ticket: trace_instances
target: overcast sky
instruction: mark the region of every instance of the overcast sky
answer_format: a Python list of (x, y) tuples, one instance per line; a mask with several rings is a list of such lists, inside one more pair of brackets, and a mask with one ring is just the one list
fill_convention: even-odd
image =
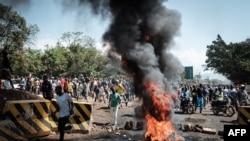
[[(194, 75), (199, 73), (204, 74), (209, 72), (203, 72), (202, 64), (205, 64), (206, 55), (206, 46), (211, 44), (213, 40), (215, 40), (218, 34), (220, 34), (223, 40), (227, 43), (244, 41), (248, 38), (250, 38), (250, 20), (249, 16), (250, 10), (249, 6), (250, 2), (249, 0), (170, 0), (164, 3), (165, 6), (170, 9), (174, 9), (181, 14), (181, 23), (180, 34), (175, 39), (175, 43), (172, 48), (172, 51), (184, 66), (194, 66)], [(109, 18), (103, 19), (98, 16), (93, 16), (87, 7), (81, 9), (80, 11), (75, 9), (68, 9), (67, 7), (63, 7), (54, 1), (60, 1), (58, 0), (0, 0), (2, 3), (10, 5), (11, 1), (16, 2), (11, 4), (14, 10), (19, 12), (26, 20), (28, 24), (37, 24), (40, 29), (40, 33), (37, 35), (36, 48), (43, 48), (45, 44), (54, 45), (63, 33), (79, 31), (95, 39), (99, 47), (102, 43), (101, 42), (102, 35), (107, 29), (109, 22)], [(219, 75), (214, 75), (210, 78), (217, 77)]]

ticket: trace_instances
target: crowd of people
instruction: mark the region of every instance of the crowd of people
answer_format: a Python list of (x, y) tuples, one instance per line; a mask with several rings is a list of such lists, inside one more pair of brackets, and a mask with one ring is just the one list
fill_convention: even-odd
[[(130, 79), (118, 78), (111, 77), (109, 78), (97, 78), (92, 75), (86, 76), (81, 75), (77, 77), (70, 78), (70, 77), (51, 78), (45, 75), (41, 78), (29, 76), (27, 77), (15, 78), (20, 80), (19, 82), (22, 86), (21, 90), (31, 92), (37, 95), (41, 95), (44, 99), (51, 100), (55, 98), (57, 101), (59, 109), (58, 130), (60, 134), (60, 140), (64, 140), (64, 131), (73, 128), (67, 125), (69, 118), (71, 114), (70, 110), (73, 108), (72, 104), (64, 104), (67, 103), (72, 103), (73, 100), (80, 100), (98, 103), (103, 101), (110, 109), (111, 120), (110, 123), (113, 126), (117, 126), (118, 122), (118, 112), (119, 108), (123, 106), (127, 106), (129, 101), (134, 100), (133, 86)], [(3, 88), (8, 88), (7, 83), (5, 82)], [(10, 86), (9, 89), (13, 89)], [(3, 80), (4, 81), (8, 80)]]
[(250, 98), (246, 90), (246, 84), (236, 85), (219, 85), (215, 86), (202, 84), (191, 84), (183, 85), (185, 84), (180, 84), (180, 85), (176, 87), (175, 85), (174, 90), (177, 94), (180, 100), (180, 105), (177, 105), (177, 109), (182, 107), (182, 101), (186, 99), (188, 99), (192, 101), (192, 103), (195, 107), (195, 112), (199, 107), (199, 112), (202, 113), (203, 109), (206, 108), (206, 105), (214, 100), (219, 101), (223, 101), (230, 100), (230, 101), (235, 108), (237, 110), (239, 106), (245, 106), (250, 104), (249, 101)]
[[(50, 100), (56, 98), (58, 102), (59, 108), (59, 115), (58, 130), (60, 133), (60, 140), (63, 140), (64, 136), (64, 130), (72, 128), (73, 127), (66, 127), (66, 123), (69, 122), (70, 111), (73, 106), (68, 106), (67, 105), (65, 109), (65, 101), (70, 101), (72, 104), (72, 97), (76, 100), (80, 100), (89, 101), (92, 96), (93, 103), (104, 102), (110, 109), (110, 114), (112, 118), (111, 124), (115, 126), (117, 125), (119, 107), (126, 106), (128, 105), (128, 102), (134, 100), (135, 96), (131, 79), (108, 77), (110, 78), (97, 78), (92, 75), (86, 76), (81, 75), (77, 77), (66, 77), (50, 78), (45, 74), (42, 79), (35, 77), (30, 76), (26, 77), (16, 78), (20, 80), (20, 89), (31, 92), (38, 95), (42, 94), (43, 98)], [(172, 92), (174, 92), (178, 98), (180, 102), (175, 108), (181, 109), (183, 106), (182, 100), (189, 99), (195, 107), (195, 112), (198, 108), (200, 114), (203, 110), (206, 106), (214, 100), (222, 101), (224, 100), (228, 100), (228, 96), (237, 111), (238, 106), (242, 106), (249, 105), (249, 97), (246, 91), (246, 84), (236, 85), (218, 85), (214, 86), (205, 84), (182, 84), (180, 83), (176, 85), (172, 85)], [(7, 84), (2, 83), (2, 88), (7, 88)], [(12, 81), (9, 87), (12, 88), (14, 87)]]
[[(50, 100), (56, 98), (59, 107), (59, 111), (58, 130), (60, 134), (60, 140), (64, 140), (64, 130), (73, 128), (65, 125), (69, 122), (69, 116), (73, 113), (71, 113), (73, 106), (73, 102), (72, 98), (88, 101), (91, 96), (94, 102), (98, 102), (103, 101), (110, 109), (110, 113), (112, 117), (111, 125), (117, 126), (118, 113), (119, 107), (123, 107), (123, 102), (127, 106), (129, 101), (134, 100), (135, 97), (133, 87), (132, 81), (130, 79), (109, 77), (111, 78), (97, 78), (92, 75), (86, 76), (81, 75), (78, 77), (66, 77), (50, 78), (45, 74), (42, 79), (35, 77), (30, 76), (26, 77), (16, 78), (20, 80), (19, 89), (31, 92), (38, 95), (42, 94), (43, 98)], [(246, 91), (246, 84), (238, 85), (217, 85), (217, 86), (198, 84), (179, 84), (172, 87), (174, 92), (180, 101), (180, 104), (176, 106), (179, 108), (183, 108), (183, 100), (190, 100), (195, 107), (195, 112), (199, 106), (199, 112), (201, 113), (208, 103), (214, 100), (220, 101), (227, 100), (231, 100), (237, 111), (238, 106), (244, 106), (249, 105), (249, 97)], [(4, 81), (5, 82), (0, 84), (1, 88), (8, 89), (15, 89), (11, 78), (11, 74), (12, 70), (8, 58), (8, 54), (5, 48), (2, 52), (3, 61), (2, 64), (2, 77), (0, 82)], [(64, 104), (68, 102), (70, 104)]]

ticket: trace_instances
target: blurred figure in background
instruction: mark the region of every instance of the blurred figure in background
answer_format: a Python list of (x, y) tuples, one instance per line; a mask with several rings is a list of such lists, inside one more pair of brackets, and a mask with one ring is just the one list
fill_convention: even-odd
[(52, 84), (51, 84), (49, 80), (48, 82), (48, 76), (46, 75), (43, 76), (43, 80), (42, 84), (41, 89), (43, 96), (43, 98), (50, 100), (52, 100), (53, 96), (52, 91)]
[(243, 83), (240, 87), (239, 92), (238, 90), (237, 95), (240, 107), (241, 106), (248, 106), (249, 104), (249, 100), (248, 95), (245, 89), (245, 85)]
[(2, 79), (7, 80), (9, 81), (12, 88), (14, 89), (14, 86), (12, 81), (11, 78), (12, 69), (10, 63), (8, 56), (7, 48), (4, 48), (2, 52), (2, 58), (3, 56), (2, 61)]

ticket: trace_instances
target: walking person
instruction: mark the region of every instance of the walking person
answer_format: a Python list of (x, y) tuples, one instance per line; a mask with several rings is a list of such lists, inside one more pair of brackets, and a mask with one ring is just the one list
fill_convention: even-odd
[[(113, 87), (118, 94), (120, 94), (121, 98), (122, 96), (124, 100), (127, 107), (127, 100), (125, 94), (125, 89), (123, 85), (118, 81), (120, 80), (116, 80), (113, 86)], [(122, 106), (122, 104), (120, 103), (121, 108)]]
[(104, 103), (106, 103), (105, 96), (106, 98), (106, 94), (103, 86), (101, 84), (99, 87), (99, 98), (101, 98), (102, 99)]
[(56, 86), (55, 91), (57, 95), (56, 98), (58, 104), (59, 112), (58, 126), (58, 130), (60, 134), (59, 140), (61, 141), (65, 140), (64, 139), (65, 130), (69, 130), (73, 127), (70, 125), (66, 126), (67, 123), (69, 122), (70, 112), (71, 111), (73, 110), (73, 102), (71, 96), (66, 93), (63, 93), (62, 91), (62, 87), (60, 86)]
[(42, 84), (41, 89), (43, 96), (43, 98), (50, 100), (52, 100), (53, 96), (52, 91), (52, 84), (51, 84), (49, 80), (48, 82), (48, 76), (46, 75), (43, 76), (43, 80)]
[(121, 102), (120, 94), (116, 92), (115, 91), (113, 88), (111, 89), (112, 93), (110, 94), (109, 101), (110, 105), (109, 103), (111, 118), (112, 116), (112, 121), (115, 127), (117, 126), (118, 112), (119, 106), (120, 100)]
[(8, 53), (6, 48), (4, 48), (4, 50), (2, 52), (2, 58), (3, 56), (2, 61), (2, 79), (8, 80), (9, 81), (12, 88), (14, 89), (14, 86), (12, 81), (11, 78), (12, 69), (10, 63), (8, 56)]
[(81, 85), (82, 89), (82, 90), (81, 94), (86, 101), (88, 101), (87, 92), (87, 87), (88, 87), (86, 82), (83, 80)]

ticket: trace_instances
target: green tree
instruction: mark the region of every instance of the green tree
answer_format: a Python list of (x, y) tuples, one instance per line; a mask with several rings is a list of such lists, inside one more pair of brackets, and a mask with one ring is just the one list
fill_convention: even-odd
[[(24, 49), (25, 44), (27, 45), (32, 42), (36, 34), (39, 30), (40, 29), (36, 26), (38, 25), (33, 25), (27, 26), (25, 19), (21, 16), (15, 11), (12, 11), (12, 8), (4, 5), (0, 3), (0, 48), (6, 48), (9, 52), (9, 57), (13, 70), (14, 76), (22, 76), (26, 75), (31, 72), (36, 72), (37, 68), (38, 67), (34, 67), (37, 65), (36, 57), (32, 55), (34, 53), (34, 55), (38, 53), (33, 52), (36, 50)], [(34, 57), (36, 58), (31, 58)]]
[(207, 46), (207, 50), (206, 55), (208, 57), (206, 60), (206, 69), (210, 69), (214, 71), (222, 74), (226, 77), (233, 82), (238, 83), (249, 83), (250, 81), (250, 44), (247, 39), (246, 41), (238, 43), (234, 43), (226, 44), (223, 40), (220, 35), (218, 35), (216, 40), (212, 42), (212, 44)]
[(9, 51), (12, 52), (19, 50), (20, 50), (24, 47), (24, 43), (28, 41), (31, 39), (31, 35), (35, 35), (39, 30), (37, 26), (35, 25), (31, 25), (29, 28), (27, 25), (25, 19), (21, 16), (15, 11), (12, 11), (12, 8), (4, 5), (0, 3), (0, 45), (2, 48), (4, 47), (8, 48)]
[[(11, 62), (12, 60), (12, 67), (14, 76), (28, 76), (28, 74), (35, 74), (37, 75), (41, 71), (43, 66), (41, 66), (41, 50), (36, 50), (29, 48), (25, 48), (23, 52), (19, 53), (19, 55), (12, 55)], [(21, 70), (23, 71), (20, 71)]]

